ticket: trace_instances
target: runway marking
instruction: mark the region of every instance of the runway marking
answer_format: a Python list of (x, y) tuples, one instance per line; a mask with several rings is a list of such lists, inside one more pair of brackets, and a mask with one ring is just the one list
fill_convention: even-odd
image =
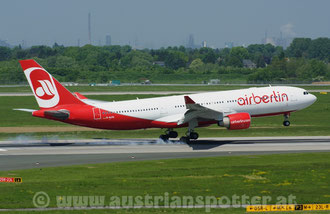
[(315, 150), (330, 151), (330, 143), (311, 143), (308, 142), (304, 143), (266, 143), (244, 144), (218, 144), (220, 145), (204, 144), (189, 145), (181, 144), (156, 144), (152, 145), (148, 144), (142, 145), (123, 145), (119, 146), (113, 145), (73, 145), (56, 147), (48, 146), (41, 146), (21, 147), (11, 148), (4, 154), (15, 155), (27, 155), (50, 154), (124, 154), (147, 153), (151, 154), (154, 153), (165, 153), (172, 152), (170, 153), (187, 152), (195, 153), (214, 152), (247, 152), (278, 151), (306, 151)]
[(8, 151), (4, 149), (0, 149), (0, 151)]

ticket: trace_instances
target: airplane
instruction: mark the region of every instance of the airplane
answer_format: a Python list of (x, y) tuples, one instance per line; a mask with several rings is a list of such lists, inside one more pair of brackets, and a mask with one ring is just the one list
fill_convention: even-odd
[(29, 59), (20, 61), (21, 66), (40, 108), (39, 110), (25, 109), (14, 109), (17, 110), (32, 112), (32, 116), (58, 121), (75, 125), (101, 129), (118, 130), (125, 130), (155, 128), (166, 128), (165, 134), (160, 135), (161, 140), (167, 141), (170, 138), (177, 138), (178, 134), (173, 128), (188, 127), (186, 135), (181, 137), (180, 141), (188, 143), (200, 137), (194, 128), (217, 124), (230, 130), (237, 130), (249, 128), (251, 123), (251, 117), (257, 117), (279, 115), (284, 115), (284, 126), (290, 126), (289, 117), (291, 113), (305, 108), (311, 105), (316, 101), (316, 97), (302, 88), (282, 86), (257, 87), (235, 90), (210, 92), (142, 99), (109, 102), (89, 99), (77, 92), (72, 94), (41, 66), (35, 60)]

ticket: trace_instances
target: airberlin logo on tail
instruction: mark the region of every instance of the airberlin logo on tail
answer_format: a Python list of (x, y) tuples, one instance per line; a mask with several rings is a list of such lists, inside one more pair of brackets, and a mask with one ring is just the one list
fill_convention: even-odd
[[(39, 98), (43, 99), (43, 97), (48, 96), (52, 97), (51, 98), (55, 96), (55, 90), (53, 86), (49, 80), (38, 80), (38, 81), (41, 85), (41, 87), (39, 87), (35, 90), (36, 94)], [(49, 98), (44, 98), (47, 99)]]
[(271, 94), (267, 95), (267, 94), (259, 96), (258, 95), (254, 95), (254, 93), (253, 92), (251, 96), (246, 95), (243, 97), (239, 97), (237, 100), (238, 105), (243, 106), (247, 105), (251, 105), (265, 103), (271, 103), (284, 102), (289, 100), (288, 96), (286, 93), (282, 93), (273, 91)]
[(33, 67), (35, 68), (29, 68), (24, 71), (25, 74), (28, 80), (30, 85), (33, 90), (38, 103), (40, 107), (45, 108), (50, 108), (56, 106), (59, 102), (59, 95), (57, 90), (53, 79), (51, 75), (47, 73), (47, 71), (42, 68), (38, 67)]

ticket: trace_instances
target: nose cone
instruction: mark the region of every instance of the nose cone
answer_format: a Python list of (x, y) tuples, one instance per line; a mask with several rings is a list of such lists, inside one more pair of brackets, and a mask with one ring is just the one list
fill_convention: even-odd
[(311, 105), (315, 102), (316, 102), (317, 98), (316, 96), (312, 94), (308, 94), (308, 96), (306, 96), (305, 101), (306, 108), (307, 107)]
[(315, 95), (311, 94), (310, 95), (311, 99), (310, 97), (311, 101), (311, 105), (312, 104), (317, 100), (317, 97)]

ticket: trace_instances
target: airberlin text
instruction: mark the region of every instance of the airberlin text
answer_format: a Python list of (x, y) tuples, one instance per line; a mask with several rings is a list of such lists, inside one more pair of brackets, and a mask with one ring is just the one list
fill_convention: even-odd
[(237, 100), (238, 105), (243, 106), (247, 105), (251, 105), (265, 103), (271, 103), (284, 102), (289, 100), (288, 96), (286, 93), (282, 93), (273, 91), (273, 93), (269, 95), (263, 95), (259, 96), (255, 95), (254, 94), (253, 92), (251, 96), (246, 95), (243, 97), (239, 97)]

